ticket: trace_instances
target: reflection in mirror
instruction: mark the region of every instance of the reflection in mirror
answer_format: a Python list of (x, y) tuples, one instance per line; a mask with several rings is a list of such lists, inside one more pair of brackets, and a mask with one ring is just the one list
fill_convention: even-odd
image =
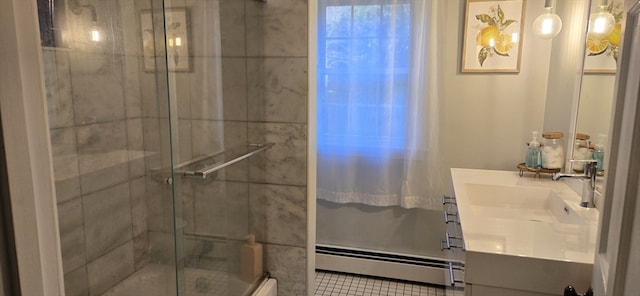
[[(606, 145), (606, 136), (609, 132), (614, 92), (616, 65), (620, 43), (624, 9), (622, 0), (592, 0), (591, 13), (608, 13), (613, 16), (615, 23), (610, 33), (605, 36), (599, 36), (587, 33), (584, 65), (577, 117), (576, 133), (589, 135), (591, 147), (599, 144), (603, 146)], [(574, 147), (574, 158), (579, 157), (580, 151), (579, 147)], [(580, 168), (573, 167), (575, 172)], [(591, 157), (593, 151), (588, 151)]]

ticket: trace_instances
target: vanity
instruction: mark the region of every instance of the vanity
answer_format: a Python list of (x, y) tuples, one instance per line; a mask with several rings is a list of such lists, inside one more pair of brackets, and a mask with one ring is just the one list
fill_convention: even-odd
[(562, 295), (563, 289), (569, 284), (573, 285), (580, 291), (585, 291), (590, 286), (597, 238), (599, 213), (597, 209), (579, 207), (581, 197), (562, 181), (552, 181), (550, 177), (535, 178), (531, 175), (520, 177), (518, 172), (452, 168), (451, 173), (457, 213), (444, 213), (456, 217), (461, 231), (450, 239), (447, 233), (447, 241), (456, 240), (465, 249), (464, 270), (464, 288), (466, 296), (501, 295), (519, 296), (552, 295)]

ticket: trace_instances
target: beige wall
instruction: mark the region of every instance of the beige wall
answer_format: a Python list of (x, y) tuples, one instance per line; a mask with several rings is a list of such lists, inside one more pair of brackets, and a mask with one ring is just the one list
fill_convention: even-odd
[(520, 73), (460, 73), (460, 65), (465, 5), (465, 0), (449, 2), (447, 21), (448, 35), (445, 58), (444, 74), (445, 92), (444, 139), (449, 167), (514, 170), (517, 163), (523, 162), (525, 143), (533, 130), (541, 130), (543, 126), (551, 41), (538, 39), (531, 34), (531, 25), (536, 16), (543, 12), (544, 0), (527, 0)]

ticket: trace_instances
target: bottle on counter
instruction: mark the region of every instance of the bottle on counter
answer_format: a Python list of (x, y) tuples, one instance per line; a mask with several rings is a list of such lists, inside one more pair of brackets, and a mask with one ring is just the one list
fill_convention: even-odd
[(244, 281), (249, 283), (253, 283), (262, 276), (263, 272), (263, 252), (262, 245), (256, 242), (255, 235), (250, 234), (245, 237), (246, 242), (241, 246), (240, 255), (240, 278)]
[(604, 170), (604, 168), (603, 170), (604, 164), (605, 144), (607, 136), (608, 135), (600, 134), (598, 136), (598, 141), (596, 145), (595, 146), (593, 153), (593, 159), (597, 161), (597, 170), (598, 174), (603, 174)]
[(542, 168), (549, 169), (562, 169), (564, 165), (564, 149), (563, 132), (543, 132), (542, 137), (543, 137), (543, 141), (541, 149), (541, 154)]
[[(573, 159), (578, 160), (587, 160), (592, 159), (591, 146), (590, 136), (586, 134), (576, 133), (576, 139), (574, 144), (573, 153)], [(584, 168), (584, 163), (579, 162), (575, 162), (571, 164), (572, 171), (579, 173), (583, 172)]]
[(535, 170), (541, 170), (541, 153), (540, 148), (541, 144), (538, 140), (538, 132), (533, 130), (532, 135), (532, 139), (527, 146), (525, 165), (528, 169)]

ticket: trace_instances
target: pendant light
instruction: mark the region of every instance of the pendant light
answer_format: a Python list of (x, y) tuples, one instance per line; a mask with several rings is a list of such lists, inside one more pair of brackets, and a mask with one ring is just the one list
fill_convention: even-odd
[(603, 39), (607, 37), (613, 30), (615, 25), (615, 19), (613, 15), (607, 11), (607, 0), (597, 0), (599, 3), (594, 12), (590, 14), (588, 29), (588, 34), (590, 38), (597, 39)]
[(545, 0), (545, 12), (539, 16), (534, 20), (533, 27), (533, 31), (536, 36), (543, 39), (551, 39), (558, 35), (562, 28), (562, 20), (558, 15), (553, 12), (553, 6), (552, 4), (553, 0)]

